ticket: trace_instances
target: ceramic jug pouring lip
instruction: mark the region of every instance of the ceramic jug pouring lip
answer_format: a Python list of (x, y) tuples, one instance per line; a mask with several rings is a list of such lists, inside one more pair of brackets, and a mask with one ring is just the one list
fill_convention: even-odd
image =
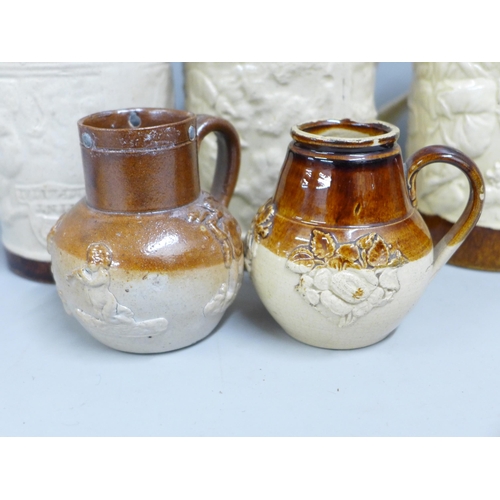
[(367, 123), (358, 122), (348, 119), (336, 120), (338, 119), (326, 119), (309, 122), (299, 125), (293, 126), (291, 130), (291, 135), (293, 139), (303, 144), (314, 146), (320, 146), (343, 150), (363, 149), (392, 148), (395, 144), (399, 136), (399, 128), (387, 122), (379, 121), (375, 121)]

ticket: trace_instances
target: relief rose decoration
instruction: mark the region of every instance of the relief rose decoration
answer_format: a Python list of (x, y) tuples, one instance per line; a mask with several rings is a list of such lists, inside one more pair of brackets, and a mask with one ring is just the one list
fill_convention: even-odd
[(331, 318), (339, 318), (338, 326), (342, 327), (350, 325), (376, 307), (381, 307), (391, 301), (400, 288), (397, 269), (408, 261), (399, 250), (395, 249), (376, 233), (369, 233), (352, 242), (340, 244), (332, 234), (316, 229), (312, 231), (309, 244), (299, 246), (289, 255), (286, 265), (289, 270), (302, 275), (295, 289), (307, 302), (322, 314)]

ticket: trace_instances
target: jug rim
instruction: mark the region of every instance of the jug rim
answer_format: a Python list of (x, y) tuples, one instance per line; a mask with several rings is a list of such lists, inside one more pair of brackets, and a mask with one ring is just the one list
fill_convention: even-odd
[[(195, 115), (191, 112), (184, 110), (155, 107), (135, 107), (133, 108), (125, 108), (102, 111), (90, 114), (78, 120), (78, 125), (93, 129), (115, 131), (145, 129), (176, 125), (192, 119)], [(129, 121), (134, 114), (145, 117), (158, 120), (156, 123), (152, 123), (148, 125), (142, 125), (142, 120), (137, 126)], [(105, 126), (105, 120), (110, 117), (128, 118), (121, 127), (121, 123), (116, 126), (111, 125)], [(103, 121), (102, 125), (98, 123)]]
[[(393, 146), (396, 142), (399, 136), (400, 132), (398, 127), (390, 123), (378, 120), (367, 122), (361, 122), (348, 119), (323, 119), (304, 123), (291, 127), (291, 135), (293, 139), (301, 143), (320, 146), (327, 146), (342, 149), (355, 149), (376, 148), (383, 147), (388, 148)], [(341, 129), (343, 133), (338, 133)]]
[(195, 142), (196, 136), (196, 115), (190, 111), (157, 107), (136, 107), (102, 111), (88, 115), (78, 120), (77, 124), (80, 134), (81, 147), (92, 150), (149, 150), (166, 149)]

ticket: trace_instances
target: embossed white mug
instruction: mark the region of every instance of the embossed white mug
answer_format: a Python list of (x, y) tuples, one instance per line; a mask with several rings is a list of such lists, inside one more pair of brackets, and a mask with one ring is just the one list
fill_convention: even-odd
[[(483, 174), (486, 195), (481, 217), (476, 226), (462, 246), (451, 259), (450, 263), (463, 267), (491, 271), (500, 271), (500, 62), (421, 62), (414, 64), (414, 77), (408, 101), (409, 112), (407, 149), (410, 154), (422, 147), (431, 144), (442, 144), (460, 149), (474, 161)], [(468, 200), (468, 183), (465, 177), (448, 165), (441, 163), (431, 166), (422, 173), (418, 181), (419, 206), (435, 240), (439, 239), (459, 217)]]
[[(376, 116), (374, 95), (375, 87), (376, 64), (368, 62), (184, 62), (185, 73), (186, 107), (196, 113), (207, 113), (227, 119), (236, 127), (241, 138), (242, 150), (242, 163), (238, 182), (229, 208), (240, 224), (245, 234), (249, 228), (253, 217), (258, 208), (270, 197), (278, 179), (283, 152), (289, 141), (289, 124), (315, 119), (319, 115), (348, 116), (361, 121), (373, 120)], [(206, 140), (200, 151), (200, 174), (202, 187), (210, 185), (215, 164), (216, 146), (214, 141)]]
[(173, 105), (173, 89), (170, 63), (83, 63), (0, 63), (0, 217), (2, 228), (2, 240), (11, 270), (27, 278), (51, 282), (50, 259), (46, 246), (47, 234), (58, 218), (84, 195), (83, 173), (80, 165), (75, 123), (81, 116), (104, 109), (134, 106), (152, 106), (169, 107)]

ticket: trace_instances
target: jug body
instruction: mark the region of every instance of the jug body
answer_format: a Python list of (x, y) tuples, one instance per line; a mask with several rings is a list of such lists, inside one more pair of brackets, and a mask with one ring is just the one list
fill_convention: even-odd
[[(56, 285), (66, 311), (75, 317), (90, 334), (103, 343), (118, 350), (140, 353), (164, 352), (188, 346), (204, 338), (213, 330), (236, 295), (241, 284), (243, 268), (243, 251), (239, 226), (226, 207), (234, 188), (239, 162), (239, 146), (237, 134), (229, 123), (219, 119), (175, 110), (151, 109), (135, 109), (99, 113), (80, 120), (79, 125), (87, 196), (60, 218), (49, 235), (48, 243)], [(216, 132), (222, 143), (220, 163), (212, 194), (200, 191), (197, 162), (198, 143), (211, 131)]]
[[(398, 129), (392, 125), (382, 122), (363, 124), (346, 120), (329, 120), (305, 124), (292, 129), (293, 140), (289, 147), (275, 194), (257, 213), (247, 239), (246, 263), (258, 293), (268, 310), (288, 334), (305, 343), (323, 348), (346, 349), (366, 346), (380, 341), (393, 331), (418, 299), (436, 271), (462, 241), (464, 230), (443, 243), (444, 248), (435, 253), (428, 228), (416, 208), (413, 183), (417, 172), (441, 154), (439, 149), (431, 149), (423, 160), (414, 162), (407, 178), (397, 141)], [(477, 167), (473, 175), (475, 197), (470, 203), (466, 227), (471, 229), (480, 212), (482, 186)], [(453, 151), (462, 166), (463, 154)]]

